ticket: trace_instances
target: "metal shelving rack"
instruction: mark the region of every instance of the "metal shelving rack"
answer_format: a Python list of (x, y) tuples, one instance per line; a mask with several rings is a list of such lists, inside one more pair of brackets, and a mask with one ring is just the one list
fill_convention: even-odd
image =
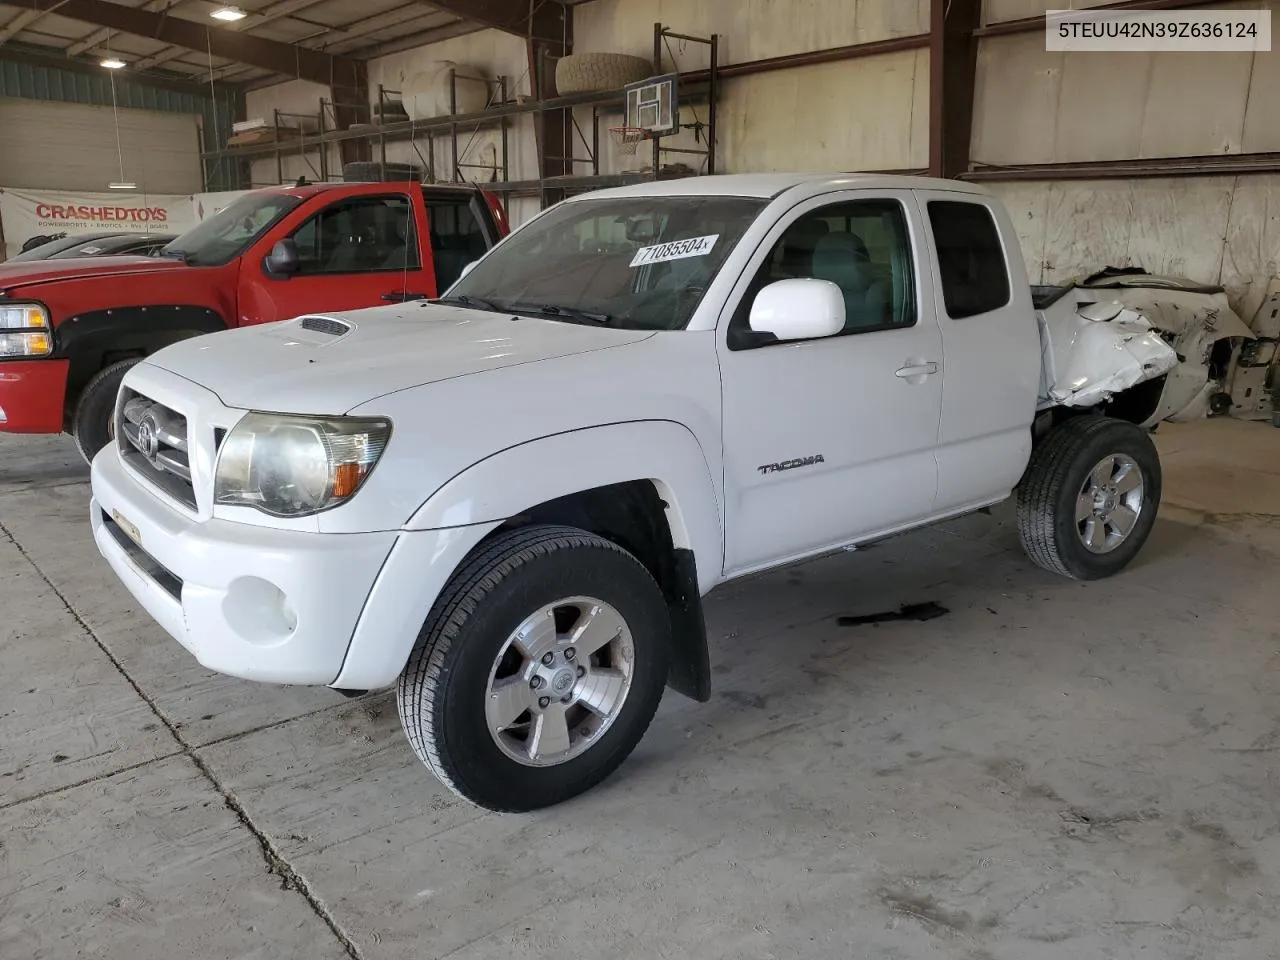
[[(715, 172), (716, 102), (719, 90), (718, 37), (698, 38), (670, 31), (655, 23), (655, 65), (662, 63), (662, 48), (669, 38), (709, 45), (710, 69), (697, 71), (697, 81), (680, 85), (678, 93), (681, 105), (707, 103), (708, 123), (695, 125), (708, 144), (704, 151), (661, 147), (660, 140), (653, 140), (653, 169), (644, 172), (600, 173), (600, 125), (603, 111), (620, 113), (625, 105), (625, 91), (621, 89), (534, 100), (512, 99), (509, 81), (505, 76), (492, 80), (460, 74), (450, 75), (451, 113), (433, 118), (386, 123), (376, 122), (370, 105), (353, 105), (371, 120), (340, 131), (332, 119), (340, 105), (322, 98), (318, 114), (293, 115), (276, 111), (277, 138), (274, 142), (244, 147), (228, 147), (203, 153), (204, 161), (234, 160), (239, 161), (275, 157), (278, 180), (284, 183), (283, 158), (319, 151), (318, 165), (307, 161), (318, 180), (338, 179), (330, 169), (328, 145), (357, 139), (376, 145), (376, 153), (385, 164), (387, 143), (410, 142), (423, 163), (425, 183), (478, 182), (486, 189), (508, 197), (540, 197), (550, 192), (573, 193), (663, 177), (662, 156), (667, 153), (695, 153), (706, 156), (706, 173)], [(591, 173), (511, 181), (508, 143), (513, 117), (563, 110), (587, 156), (568, 158), (573, 169), (587, 165)], [(459, 157), (459, 135), (469, 135), (481, 129), (495, 129), (501, 132), (500, 180), (469, 181), (464, 171), (492, 167), (463, 162)], [(491, 105), (478, 112), (456, 113), (458, 79), (483, 81), (492, 85)], [(282, 140), (279, 136), (281, 118), (301, 117), (318, 122), (319, 132)], [(448, 177), (439, 177), (436, 136), (447, 132)], [(590, 106), (592, 113), (590, 138), (581, 130), (573, 111)], [(377, 103), (385, 104), (397, 98), (398, 92), (379, 86)]]

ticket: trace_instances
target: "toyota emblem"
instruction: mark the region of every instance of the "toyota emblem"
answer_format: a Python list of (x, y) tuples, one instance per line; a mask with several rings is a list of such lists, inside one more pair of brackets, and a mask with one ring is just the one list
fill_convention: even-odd
[(141, 420), (138, 429), (138, 445), (140, 450), (147, 459), (154, 464), (156, 461), (160, 445), (157, 423), (152, 416), (148, 415)]

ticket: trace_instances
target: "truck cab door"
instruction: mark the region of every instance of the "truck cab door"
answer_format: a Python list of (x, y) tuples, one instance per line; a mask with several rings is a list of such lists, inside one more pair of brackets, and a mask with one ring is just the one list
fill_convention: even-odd
[[(936, 446), (943, 388), (942, 341), (934, 309), (931, 276), (922, 264), (918, 210), (909, 191), (853, 191), (826, 195), (799, 204), (780, 220), (753, 258), (737, 288), (719, 346), (722, 379), (726, 513), (726, 573), (732, 575), (909, 525), (932, 514), (937, 486)], [(761, 343), (749, 330), (749, 313), (756, 294), (772, 281), (791, 278), (818, 278), (837, 284), (845, 300), (845, 329), (833, 336), (809, 340)]]
[(422, 189), (426, 210), (431, 257), (438, 289), (435, 295), (441, 295), (458, 280), (464, 268), (482, 256), (500, 239), (500, 228), (482, 193), (478, 191), (461, 191), (456, 188), (434, 188), (427, 186)]
[(389, 190), (345, 196), (324, 206), (286, 235), (297, 252), (296, 267), (286, 273), (274, 273), (265, 259), (260, 263), (246, 263), (241, 272), (242, 302), (253, 303), (259, 322), (282, 320), (308, 313), (342, 311), (430, 297), (435, 293), (434, 271), (429, 259), (424, 259), (421, 240), (425, 225), (422, 204), (403, 191)]
[(1005, 499), (1020, 478), (1029, 458), (1042, 359), (1040, 339), (1030, 290), (1014, 229), (1002, 207), (984, 195), (941, 191), (919, 191), (916, 196), (932, 271), (935, 303), (947, 364), (939, 438), (939, 512), (956, 512)]

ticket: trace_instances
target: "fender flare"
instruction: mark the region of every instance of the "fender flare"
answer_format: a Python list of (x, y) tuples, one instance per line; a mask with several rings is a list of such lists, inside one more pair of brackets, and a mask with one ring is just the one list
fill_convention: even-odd
[[(704, 595), (718, 581), (723, 568), (724, 546), (721, 503), (701, 444), (687, 427), (674, 421), (650, 420), (607, 424), (550, 435), (501, 450), (459, 472), (428, 497), (404, 526), (409, 530), (440, 529), (505, 521), (536, 505), (590, 489), (639, 480), (651, 481), (664, 504), (674, 548), (691, 551), (697, 559), (699, 590)], [(565, 464), (564, 471), (548, 470), (547, 464)]]
[(206, 306), (174, 304), (159, 304), (119, 307), (85, 312), (65, 319), (55, 327), (56, 356), (70, 360), (68, 393), (70, 397), (110, 359), (149, 354), (188, 337), (228, 329), (228, 325), (218, 312)]

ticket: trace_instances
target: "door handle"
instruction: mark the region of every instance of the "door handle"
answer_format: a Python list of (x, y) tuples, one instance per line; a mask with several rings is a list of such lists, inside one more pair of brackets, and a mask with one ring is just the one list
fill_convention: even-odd
[(938, 364), (935, 362), (926, 362), (924, 363), (910, 364), (902, 367), (895, 371), (895, 376), (902, 379), (918, 378), (934, 374), (938, 371)]
[(428, 299), (428, 295), (424, 293), (395, 291), (382, 294), (382, 300), (389, 302), (406, 302), (414, 300)]

